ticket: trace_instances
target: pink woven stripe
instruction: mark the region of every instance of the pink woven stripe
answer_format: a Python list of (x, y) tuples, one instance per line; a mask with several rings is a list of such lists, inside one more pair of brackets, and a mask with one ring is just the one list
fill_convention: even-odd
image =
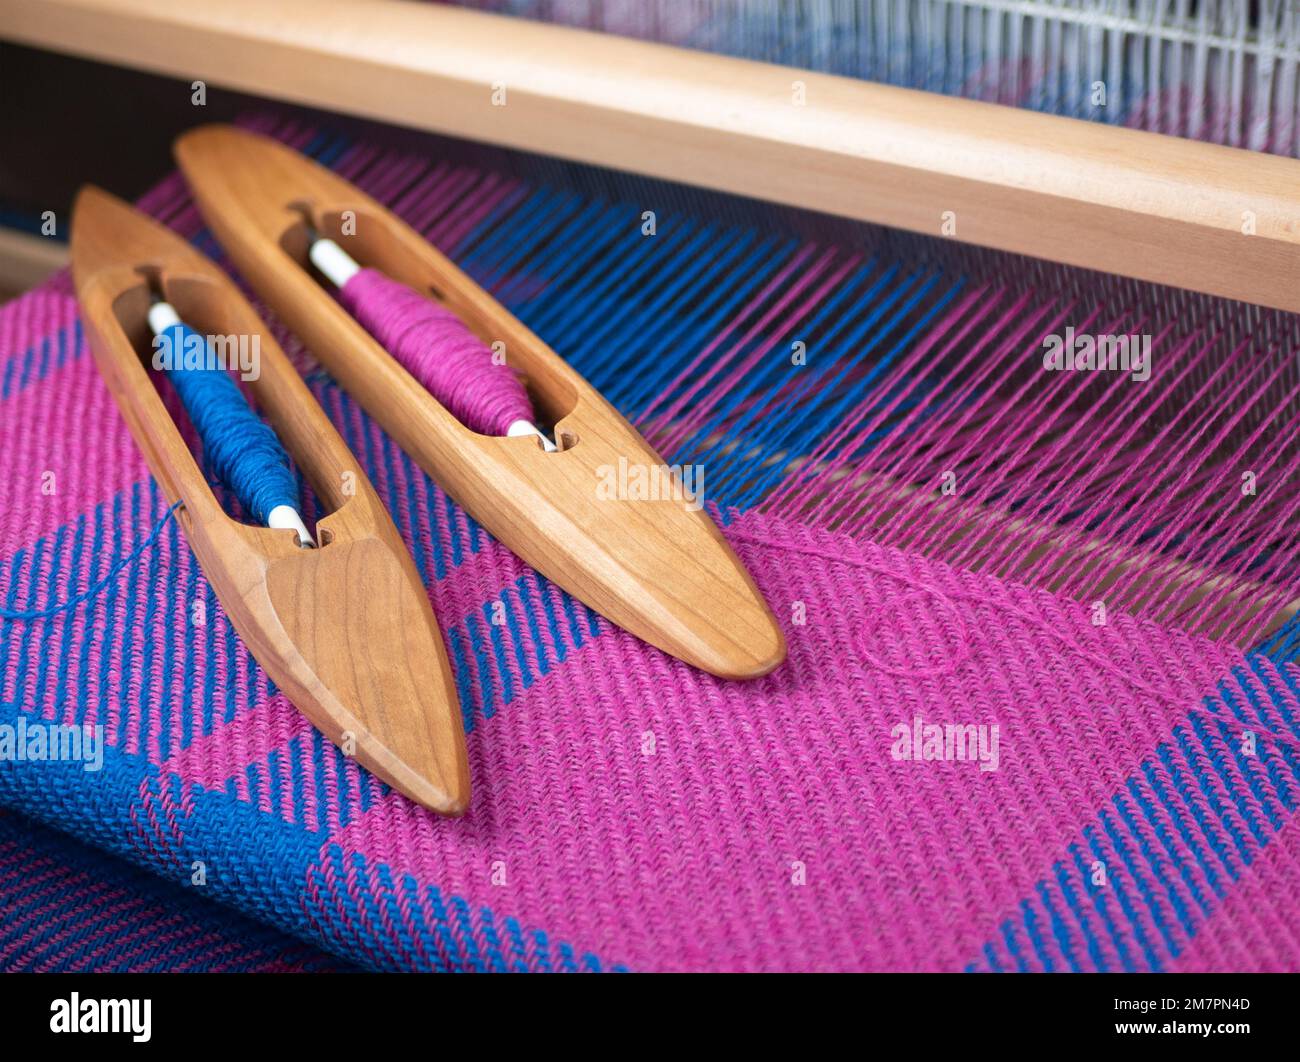
[[(442, 625), (447, 628), (482, 607), (483, 602), (530, 570), (521, 560), (481, 532), (479, 552), (470, 553), (470, 520), (463, 510), (453, 506), (449, 518), (447, 497), (421, 473), (409, 478), (397, 462), (383, 462), (370, 478), (381, 499), (391, 503), (399, 524), (413, 527), (416, 540), (425, 542), (436, 539), (446, 557), (452, 556), (452, 523), (465, 554), (460, 564), (429, 590)], [(376, 422), (367, 418), (357, 403), (344, 404), (338, 385), (325, 381), (314, 389), (318, 399), (347, 439), (358, 440), (356, 450), (370, 453), (397, 452)], [(408, 499), (408, 490), (414, 493), (414, 504)]]
[[(0, 378), (8, 358), (20, 358), (43, 343), (56, 343), (59, 332), (64, 332), (69, 350), (65, 364), (23, 385), (21, 399), (12, 393), (0, 422), (0, 482), (5, 483), (8, 503), (0, 507), (0, 556), (6, 556), (75, 518), (115, 491), (148, 478), (147, 469), (82, 342), (74, 343), (75, 300), (63, 295), (42, 294), (31, 298), (34, 308), (22, 309), (30, 299), (21, 299), (0, 312)], [(83, 460), (88, 446), (99, 456), (95, 462)], [(13, 375), (15, 392), (22, 377)]]
[(271, 752), (285, 749), (292, 740), (312, 733), (311, 725), (280, 693), (267, 700), (253, 705), (230, 720), (220, 722), (207, 735), (196, 735), (188, 746), (175, 752), (159, 764), (163, 771), (176, 774), (207, 789), (223, 789), (232, 780), (241, 799), (247, 799), (246, 772), (249, 767), (265, 760)]

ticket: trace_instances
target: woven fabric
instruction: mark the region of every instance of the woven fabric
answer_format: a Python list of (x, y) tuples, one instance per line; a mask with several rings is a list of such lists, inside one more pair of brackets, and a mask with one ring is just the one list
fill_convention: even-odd
[[(302, 941), (372, 969), (537, 970), (1131, 970), (1300, 967), (1295, 917), (1287, 901), (1300, 878), (1292, 819), (1300, 780), (1300, 671), (1278, 659), (1122, 612), (1096, 626), (1090, 604), (754, 509), (724, 508), (726, 533), (782, 621), (791, 656), (773, 675), (747, 685), (711, 679), (641, 644), (558, 591), (475, 526), (282, 331), (319, 401), (364, 464), (412, 551), (444, 632), (462, 700), (475, 796), (464, 820), (442, 821), (391, 792), (322, 739), (272, 686), (231, 629), (174, 522), (102, 594), (51, 620), (0, 623), (0, 718), (103, 725), (107, 748), (100, 772), (76, 763), (0, 763), (0, 802), (151, 870), (176, 888), (203, 862), (210, 896)], [(0, 309), (0, 601), (7, 610), (41, 610), (89, 587), (159, 523), (166, 507), (90, 359), (65, 278)], [(384, 196), (415, 223), (437, 217), (439, 242), (521, 313), (543, 302), (555, 317), (542, 336), (565, 353), (562, 292), (585, 285), (569, 263), (535, 259), (527, 272), (493, 275), (469, 254), (546, 193), (508, 180), (453, 173), (431, 193)], [(214, 254), (181, 185), (173, 177), (143, 205)], [(377, 152), (298, 131), (296, 143), (346, 171)], [(584, 368), (612, 396), (627, 382)], [(646, 326), (632, 313), (618, 323), (629, 334)]]
[(0, 813), (0, 969), (11, 972), (316, 972), (351, 970), (351, 966), (270, 928), (201, 899), (196, 890), (163, 883), (155, 876), (72, 840), (20, 816)]

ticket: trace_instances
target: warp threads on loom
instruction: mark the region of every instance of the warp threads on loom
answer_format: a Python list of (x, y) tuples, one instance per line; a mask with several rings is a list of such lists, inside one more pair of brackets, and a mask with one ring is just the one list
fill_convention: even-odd
[(149, 323), (158, 338), (170, 344), (176, 355), (169, 362), (168, 374), (204, 446), (204, 452), (218, 478), (230, 488), (250, 515), (265, 526), (296, 530), (301, 546), (315, 545), (298, 512), (298, 485), (289, 465), (289, 457), (272, 429), (256, 415), (230, 375), (220, 368), (208, 368), (206, 357), (199, 368), (186, 368), (183, 352), (196, 346), (206, 350), (207, 339), (180, 321), (174, 309), (166, 302), (156, 302), (149, 311)]
[(524, 385), (505, 364), (498, 364), (485, 344), (448, 308), (376, 270), (359, 266), (336, 242), (320, 237), (312, 242), (309, 254), (314, 265), (338, 287), (340, 301), (362, 326), (426, 389), (469, 429), (483, 434), (501, 436), (537, 435), (549, 452), (556, 448), (533, 424), (534, 412)]

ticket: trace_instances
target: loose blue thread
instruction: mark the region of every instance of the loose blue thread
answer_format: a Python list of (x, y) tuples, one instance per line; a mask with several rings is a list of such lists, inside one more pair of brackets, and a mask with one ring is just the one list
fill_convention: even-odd
[(182, 503), (178, 501), (171, 505), (155, 525), (149, 535), (132, 551), (113, 565), (108, 574), (96, 583), (71, 599), (45, 609), (29, 611), (16, 611), (0, 608), (0, 619), (8, 621), (32, 621), (50, 617), (74, 608), (102, 591), (130, 564), (152, 546)]

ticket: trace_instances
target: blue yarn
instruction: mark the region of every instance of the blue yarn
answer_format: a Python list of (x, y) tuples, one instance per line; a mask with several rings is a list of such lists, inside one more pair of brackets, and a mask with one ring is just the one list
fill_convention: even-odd
[(0, 607), (0, 621), (31, 621), (50, 617), (70, 609), (95, 596), (111, 583), (123, 569), (153, 545), (174, 513), (184, 503), (177, 501), (171, 505), (155, 525), (148, 536), (129, 553), (114, 564), (103, 578), (79, 594), (59, 604), (41, 610), (23, 611)]
[(219, 479), (232, 490), (246, 511), (259, 523), (265, 523), (270, 510), (282, 504), (298, 510), (298, 485), (289, 467), (289, 459), (273, 430), (254, 413), (231, 376), (221, 368), (183, 368), (186, 352), (200, 348), (207, 354), (207, 339), (184, 324), (178, 324), (164, 330), (176, 365), (167, 372), (188, 412), (190, 418), (203, 443), (206, 458)]

